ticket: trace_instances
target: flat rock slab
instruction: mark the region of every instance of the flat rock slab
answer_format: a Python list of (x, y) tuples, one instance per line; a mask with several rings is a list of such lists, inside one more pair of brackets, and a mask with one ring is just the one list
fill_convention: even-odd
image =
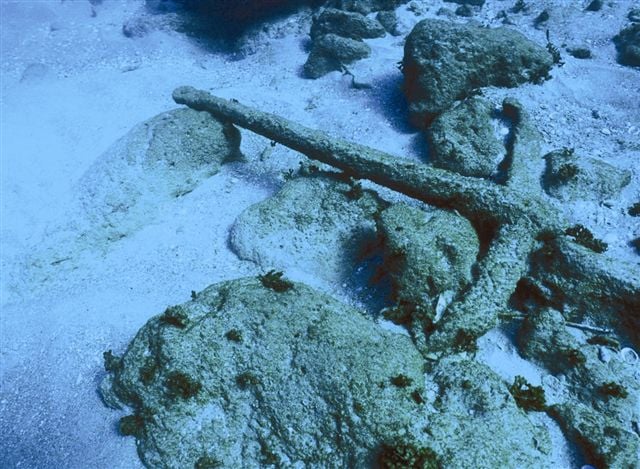
[(351, 269), (364, 242), (375, 237), (374, 215), (381, 205), (381, 200), (366, 190), (359, 199), (354, 199), (348, 195), (351, 188), (348, 184), (324, 177), (292, 179), (274, 196), (249, 208), (239, 216), (232, 230), (230, 240), (232, 248), (241, 258), (254, 261), (265, 270), (274, 269), (281, 270), (296, 277), (312, 272), (319, 278), (329, 282), (342, 283), (351, 273)]
[(404, 91), (409, 103), (410, 118), (413, 125), (421, 128), (426, 126), (438, 115), (450, 107), (454, 101), (467, 97), (472, 90), (488, 86), (512, 88), (527, 82), (539, 83), (545, 79), (553, 64), (552, 56), (548, 51), (514, 30), (503, 28), (489, 29), (476, 26), (457, 24), (442, 20), (426, 19), (417, 24), (407, 38), (403, 57)]

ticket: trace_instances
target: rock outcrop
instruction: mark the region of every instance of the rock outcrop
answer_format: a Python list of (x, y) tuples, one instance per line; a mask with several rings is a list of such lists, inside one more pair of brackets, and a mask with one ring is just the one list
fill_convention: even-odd
[(488, 29), (476, 26), (457, 24), (442, 20), (427, 19), (417, 24), (407, 38), (402, 66), (404, 77), (404, 91), (409, 103), (410, 117), (412, 124), (418, 127), (425, 127), (438, 115), (450, 107), (454, 101), (465, 98), (474, 90), (485, 86), (514, 87), (528, 82), (539, 83), (545, 79), (553, 64), (552, 56), (546, 49), (534, 43), (518, 32), (505, 28)]

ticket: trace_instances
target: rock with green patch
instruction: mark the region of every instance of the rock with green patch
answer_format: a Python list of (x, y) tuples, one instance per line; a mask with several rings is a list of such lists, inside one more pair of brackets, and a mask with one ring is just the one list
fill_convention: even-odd
[[(557, 402), (548, 409), (549, 414), (558, 421), (568, 438), (574, 440), (582, 447), (586, 461), (599, 467), (633, 467), (627, 463), (632, 460), (640, 448), (640, 438), (632, 431), (640, 421), (640, 385), (637, 378), (637, 357), (633, 352), (616, 350), (617, 341), (601, 337), (597, 340), (590, 340), (588, 344), (581, 343), (568, 329), (565, 321), (560, 312), (550, 309), (529, 312), (518, 335), (518, 344), (524, 357), (539, 363), (554, 375), (562, 375), (567, 384), (566, 391), (561, 395), (554, 396)], [(614, 444), (613, 440), (625, 443)]]
[(404, 77), (404, 91), (409, 103), (410, 119), (412, 124), (420, 128), (428, 126), (435, 117), (449, 108), (455, 101), (468, 97), (472, 91), (486, 86), (515, 87), (528, 82), (538, 83), (545, 79), (553, 64), (552, 56), (548, 51), (516, 31), (505, 28), (490, 29), (471, 25), (463, 25), (443, 20), (427, 19), (417, 24), (407, 38), (402, 65)]
[(493, 467), (549, 467), (547, 460), (552, 445), (546, 429), (534, 424), (523, 410), (518, 408), (505, 383), (488, 367), (474, 361), (449, 357), (440, 361), (430, 374), (436, 393), (434, 407), (438, 412), (430, 416), (427, 430), (430, 446), (446, 463), (444, 467), (458, 468)]
[(640, 348), (640, 267), (637, 263), (601, 254), (595, 255), (592, 250), (577, 243), (566, 235), (549, 242), (532, 256), (532, 267), (531, 274), (545, 291), (546, 300), (551, 304), (564, 305), (565, 320), (576, 322), (584, 321), (597, 326), (611, 329), (623, 340)]
[(232, 229), (230, 240), (233, 249), (241, 258), (255, 261), (265, 270), (274, 268), (291, 275), (298, 273), (311, 273), (323, 280), (330, 282), (342, 282), (345, 277), (350, 275), (352, 267), (357, 261), (362, 245), (375, 237), (375, 227), (374, 216), (383, 204), (372, 191), (364, 191), (359, 198), (350, 197), (351, 185), (328, 177), (303, 177), (288, 181), (276, 195), (245, 210), (237, 219)]
[[(376, 459), (380, 445), (390, 442), (424, 448), (427, 438), (423, 431), (426, 421), (425, 406), (411, 396), (416, 393), (424, 395), (423, 359), (408, 337), (383, 330), (359, 312), (300, 283), (281, 293), (267, 288), (255, 277), (213, 285), (198, 294), (196, 299), (180, 306), (187, 316), (187, 328), (179, 329), (166, 324), (157, 315), (139, 331), (122, 358), (122, 366), (108, 377), (101, 388), (107, 402), (119, 401), (134, 408), (134, 428), (139, 454), (147, 467), (164, 468), (202, 466), (203, 461), (217, 461), (224, 467), (253, 467), (267, 465), (291, 467), (369, 467)], [(156, 365), (152, 378), (143, 380), (141, 376), (151, 360)], [(391, 384), (392, 377), (404, 376), (410, 385), (401, 387)], [(228, 340), (229, 330), (242, 333), (243, 341)]]
[(404, 318), (408, 320), (433, 321), (436, 317), (438, 301), (444, 301), (440, 297), (451, 299), (463, 289), (471, 281), (472, 275), (471, 270), (478, 254), (479, 244), (477, 234), (468, 220), (452, 212), (441, 210), (426, 212), (419, 208), (400, 203), (391, 206), (382, 212), (378, 224), (379, 234), (383, 241), (384, 259), (383, 270), (391, 276), (394, 300), (405, 308), (404, 313), (414, 317)]
[(481, 177), (488, 178), (497, 171), (499, 163), (504, 159), (506, 151), (504, 143), (496, 136), (496, 131), (492, 122), (495, 113), (494, 106), (489, 102), (477, 96), (464, 101), (459, 105), (439, 116), (427, 131), (427, 135), (430, 145), (430, 159), (433, 165), (441, 168), (450, 170), (466, 176)]
[(562, 373), (584, 364), (586, 358), (581, 351), (580, 343), (566, 329), (566, 321), (560, 312), (551, 308), (544, 308), (537, 311), (532, 311), (525, 319), (518, 333), (518, 341), (521, 352), (525, 358), (535, 361), (546, 367), (553, 374)]
[(572, 149), (563, 149), (551, 152), (545, 156), (547, 166), (544, 178), (544, 185), (548, 194), (562, 201), (591, 200), (600, 200), (617, 197), (621, 190), (631, 182), (631, 171), (621, 170), (605, 162), (592, 158), (575, 155)]

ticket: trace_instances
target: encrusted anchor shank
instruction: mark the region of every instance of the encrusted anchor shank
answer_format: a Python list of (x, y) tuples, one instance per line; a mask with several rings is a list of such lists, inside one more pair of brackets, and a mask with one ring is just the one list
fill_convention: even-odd
[(214, 96), (207, 92), (190, 87), (180, 87), (172, 94), (176, 103), (186, 105), (194, 109), (208, 112), (217, 118), (228, 121), (302, 153), (310, 158), (333, 166), (356, 178), (367, 179), (432, 205), (456, 210), (467, 218), (474, 219), (494, 220), (500, 223), (519, 216), (520, 209), (519, 204), (504, 188), (480, 179), (461, 176), (452, 172), (420, 164), (416, 164), (369, 147), (331, 137), (323, 132), (307, 128), (281, 117), (245, 106), (239, 103)]

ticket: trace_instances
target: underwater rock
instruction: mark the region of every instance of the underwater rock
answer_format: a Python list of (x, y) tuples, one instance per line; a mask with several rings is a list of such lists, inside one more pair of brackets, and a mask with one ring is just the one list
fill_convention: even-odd
[(331, 8), (327, 8), (313, 20), (310, 33), (312, 40), (327, 34), (334, 34), (343, 37), (358, 40), (370, 38), (377, 38), (385, 36), (385, 30), (381, 24), (376, 20), (367, 17), (359, 13), (349, 12)]
[(635, 66), (640, 66), (640, 23), (635, 23), (620, 31), (619, 34), (614, 37), (614, 41), (618, 52), (618, 62), (624, 65)]
[(530, 312), (525, 319), (518, 333), (517, 339), (522, 355), (526, 358), (540, 363), (553, 374), (562, 373), (584, 363), (586, 359), (584, 355), (580, 350), (580, 344), (566, 329), (565, 320), (560, 312), (551, 308), (543, 308), (537, 311)]
[(245, 210), (237, 219), (231, 231), (230, 242), (232, 248), (241, 258), (252, 260), (265, 269), (275, 268), (287, 272), (310, 272), (324, 280), (332, 282), (342, 282), (357, 259), (362, 245), (376, 236), (374, 216), (381, 207), (381, 202), (374, 193), (364, 190), (360, 198), (350, 197), (351, 185), (326, 177), (304, 177), (288, 181), (276, 195)]
[(551, 441), (546, 429), (531, 422), (524, 411), (518, 408), (505, 383), (487, 366), (471, 360), (461, 360), (455, 357), (449, 357), (440, 361), (430, 373), (437, 389), (434, 405), (437, 412), (429, 416), (428, 434), (430, 447), (447, 463), (443, 467), (460, 468), (482, 467), (486, 468), (501, 467), (550, 467), (546, 461), (551, 448)]
[(159, 468), (200, 467), (207, 461), (216, 461), (222, 467), (246, 468), (267, 465), (282, 467), (371, 467), (382, 444), (420, 446), (424, 443), (425, 409), (412, 395), (424, 395), (423, 360), (408, 337), (383, 330), (359, 312), (300, 283), (293, 284), (285, 291), (278, 292), (265, 286), (259, 279), (246, 278), (213, 285), (197, 294), (194, 300), (172, 308), (150, 320), (131, 342), (119, 365), (113, 369), (103, 384), (102, 391), (106, 401), (117, 399), (134, 408), (134, 415), (121, 422), (121, 433), (135, 434), (139, 453), (146, 466)]
[(601, 200), (618, 196), (621, 190), (631, 182), (631, 172), (615, 168), (609, 164), (592, 158), (574, 155), (573, 149), (555, 150), (545, 156), (547, 167), (543, 180), (545, 189), (549, 195), (563, 201), (588, 200)]
[(396, 322), (417, 321), (421, 324), (434, 321), (436, 314), (436, 306), (441, 294), (451, 298), (460, 292), (472, 279), (471, 269), (476, 260), (479, 248), (479, 242), (476, 232), (468, 220), (449, 211), (435, 210), (431, 213), (400, 203), (393, 205), (382, 212), (378, 220), (378, 229), (383, 242), (383, 270), (391, 277), (393, 298), (402, 308), (397, 314), (410, 316), (393, 318)]
[(622, 339), (628, 341), (636, 347), (640, 347), (640, 269), (638, 264), (602, 255), (596, 255), (588, 248), (562, 237), (550, 242), (542, 249), (532, 256), (532, 269), (531, 274), (536, 280), (551, 296), (547, 299), (551, 304), (564, 305), (566, 319), (574, 322), (587, 321), (593, 325), (612, 329)]
[(404, 77), (404, 91), (409, 103), (410, 119), (412, 124), (420, 128), (428, 126), (434, 117), (446, 110), (457, 100), (465, 98), (475, 89), (487, 86), (514, 87), (527, 82), (539, 83), (546, 78), (553, 64), (552, 56), (546, 49), (534, 43), (518, 32), (505, 28), (490, 29), (469, 25), (462, 25), (442, 20), (426, 19), (417, 24), (407, 38), (402, 66)]
[(223, 161), (239, 157), (240, 133), (233, 125), (220, 123), (208, 113), (184, 108), (163, 113), (134, 127), (130, 132), (116, 143), (90, 167), (80, 180), (81, 205), (90, 220), (91, 230), (96, 236), (113, 240), (126, 236), (152, 219), (161, 208), (160, 201), (173, 199), (191, 192), (204, 180), (217, 173)]
[(304, 73), (307, 78), (317, 79), (332, 71), (338, 71), (342, 70), (344, 66), (357, 60), (369, 57), (371, 50), (369, 46), (364, 42), (331, 34), (327, 34), (318, 38), (314, 41), (312, 49), (304, 66)]
[(388, 33), (394, 36), (400, 35), (397, 28), (398, 26), (398, 17), (395, 11), (380, 11), (376, 16), (377, 21), (381, 24)]
[(471, 97), (452, 109), (445, 112), (435, 119), (427, 131), (427, 135), (430, 145), (430, 160), (434, 166), (453, 171), (465, 176), (481, 177), (488, 178), (496, 172), (499, 164), (504, 159), (506, 152), (505, 146), (497, 136), (493, 125), (491, 121), (494, 113), (494, 107), (490, 102), (478, 97)]
[(385, 28), (376, 20), (370, 19), (359, 13), (348, 12), (332, 8), (328, 8), (314, 18), (310, 33), (313, 43), (312, 48), (304, 67), (304, 73), (307, 78), (316, 79), (332, 71), (340, 71), (345, 66), (357, 60), (369, 57), (372, 49), (361, 39), (381, 37), (385, 35)]
[(583, 46), (575, 46), (577, 47), (572, 47), (567, 49), (567, 50), (571, 56), (575, 58), (582, 59), (589, 59), (593, 57), (591, 50), (587, 47)]
[(466, 5), (460, 5), (457, 9), (456, 7), (455, 13), (457, 16), (469, 18), (473, 16), (474, 12), (473, 8), (468, 5), (464, 4)]
[(588, 463), (596, 467), (611, 468), (636, 468), (640, 451), (640, 440), (631, 428), (626, 429), (621, 427), (617, 420), (595, 410), (586, 404), (579, 402), (553, 405), (549, 411), (550, 415), (557, 420), (563, 431), (570, 439), (575, 441), (582, 450)]

